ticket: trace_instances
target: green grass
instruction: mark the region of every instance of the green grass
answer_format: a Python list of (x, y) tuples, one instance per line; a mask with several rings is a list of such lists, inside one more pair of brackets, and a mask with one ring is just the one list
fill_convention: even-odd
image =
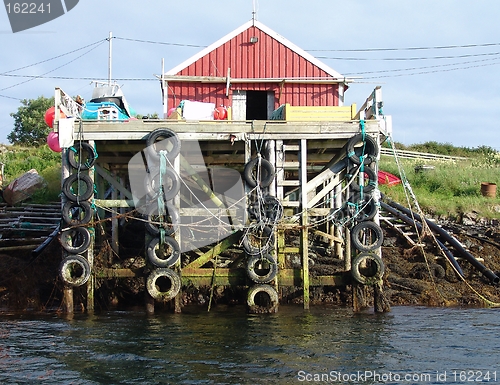
[(3, 188), (7, 187), (9, 183), (33, 168), (43, 177), (46, 183), (45, 188), (38, 190), (31, 198), (31, 202), (36, 203), (46, 203), (60, 200), (59, 195), (61, 191), (61, 154), (51, 151), (46, 144), (39, 147), (6, 146), (4, 151), (0, 154), (0, 162), (5, 163), (4, 172), (4, 177)]
[[(410, 146), (404, 146), (396, 143), (396, 148), (454, 156), (466, 156), (470, 160), (458, 162), (428, 162), (424, 164), (433, 165), (436, 169), (420, 172), (415, 172), (415, 167), (423, 164), (422, 161), (400, 159), (400, 165), (417, 198), (420, 205), (426, 213), (435, 216), (448, 216), (455, 217), (460, 216), (464, 213), (475, 212), (482, 217), (500, 219), (500, 200), (496, 198), (486, 198), (482, 196), (480, 190), (481, 182), (495, 183), (500, 187), (500, 155), (492, 149), (484, 146), (473, 149), (466, 148), (432, 142)], [(15, 146), (7, 146), (6, 151), (0, 152), (0, 162), (5, 163), (5, 175), (4, 188), (16, 178), (34, 167), (47, 183), (46, 187), (40, 190), (32, 197), (32, 201), (38, 203), (45, 203), (59, 200), (59, 196), (61, 189), (60, 172), (61, 164), (61, 154), (52, 152), (46, 144), (37, 148), (33, 147), (27, 148)], [(384, 185), (380, 185), (380, 191), (401, 204), (407, 205), (407, 201), (404, 191), (401, 185), (389, 187)], [(394, 158), (383, 156), (380, 161), (379, 168), (399, 176), (400, 172)]]
[[(379, 169), (392, 173), (398, 176), (402, 170), (424, 212), (433, 216), (458, 217), (465, 213), (476, 212), (480, 217), (500, 219), (500, 200), (496, 198), (486, 198), (481, 195), (481, 182), (488, 182), (500, 185), (500, 164), (496, 154), (487, 154), (474, 154), (468, 161), (450, 162), (437, 162), (426, 161), (425, 165), (435, 166), (433, 170), (415, 171), (416, 166), (423, 165), (423, 161), (402, 159), (399, 160), (401, 171), (394, 158), (385, 156), (381, 158)], [(407, 199), (402, 185), (392, 186), (380, 185), (380, 191), (392, 199), (406, 205)], [(453, 153), (449, 155), (457, 155)]]

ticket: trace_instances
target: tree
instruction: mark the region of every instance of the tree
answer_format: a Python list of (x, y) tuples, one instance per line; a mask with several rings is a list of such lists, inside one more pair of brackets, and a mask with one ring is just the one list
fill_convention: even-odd
[(21, 100), (22, 106), (18, 108), (17, 113), (11, 113), (10, 116), (14, 118), (14, 128), (10, 134), (7, 137), (10, 143), (15, 144), (33, 146), (38, 146), (45, 143), (46, 138), (51, 129), (46, 125), (44, 118), (45, 113), (50, 107), (54, 105), (54, 98), (46, 98), (41, 96), (36, 99), (25, 99)]

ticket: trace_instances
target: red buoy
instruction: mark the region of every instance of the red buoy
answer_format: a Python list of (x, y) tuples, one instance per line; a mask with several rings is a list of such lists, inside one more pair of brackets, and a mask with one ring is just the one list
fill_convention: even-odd
[[(44, 119), (47, 125), (51, 128), (53, 128), (54, 121), (55, 117), (55, 108), (56, 107), (52, 106), (45, 112)], [(61, 110), (60, 113), (60, 118), (66, 118), (66, 116)]]
[(59, 144), (59, 140), (58, 133), (52, 131), (48, 134), (47, 139), (47, 143), (50, 149), (55, 152), (61, 152), (62, 150)]
[(215, 108), (214, 113), (214, 120), (223, 120), (227, 119), (227, 109), (224, 107), (223, 106)]

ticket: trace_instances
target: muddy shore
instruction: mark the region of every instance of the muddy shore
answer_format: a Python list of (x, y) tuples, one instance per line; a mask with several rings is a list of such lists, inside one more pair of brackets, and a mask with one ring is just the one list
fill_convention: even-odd
[[(458, 258), (458, 262), (465, 275), (465, 281), (459, 278), (453, 269), (430, 239), (426, 239), (424, 246), (412, 246), (394, 230), (384, 227), (384, 241), (382, 252), (385, 268), (383, 283), (383, 293), (391, 306), (406, 305), (441, 306), (493, 306), (500, 303), (500, 285), (494, 285), (466, 260)], [(62, 283), (58, 277), (58, 269), (61, 258), (60, 247), (56, 240), (34, 260), (28, 251), (0, 255), (0, 310), (54, 311), (61, 308)], [(437, 222), (450, 233), (475, 257), (489, 269), (496, 273), (500, 271), (500, 226), (498, 221), (488, 221), (477, 218), (470, 214), (457, 221), (443, 220)], [(144, 301), (144, 287), (140, 278), (102, 281), (96, 304), (96, 309), (108, 310), (130, 306), (138, 306)], [(327, 287), (311, 288), (311, 305), (332, 304), (348, 306), (352, 304), (352, 289), (349, 285), (341, 288)], [(330, 256), (327, 249), (321, 247), (311, 252), (311, 274), (322, 275), (341, 271), (343, 263)], [(245, 288), (218, 287), (212, 294), (212, 304), (239, 304), (245, 301)], [(184, 305), (207, 306), (211, 294), (208, 288), (184, 288), (182, 300)], [(300, 288), (285, 288), (280, 292), (282, 303), (301, 304)], [(75, 288), (75, 304), (84, 310), (85, 288)], [(132, 263), (140, 268), (144, 263), (143, 258), (134, 258)], [(372, 289), (367, 288), (368, 304), (373, 305)]]

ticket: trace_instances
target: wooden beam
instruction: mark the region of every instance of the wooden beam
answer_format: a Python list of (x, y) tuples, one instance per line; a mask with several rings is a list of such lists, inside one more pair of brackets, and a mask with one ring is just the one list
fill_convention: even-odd
[(102, 199), (95, 199), (94, 201), (95, 205), (99, 207), (112, 208), (134, 208), (135, 204), (133, 200), (113, 199), (108, 200)]
[(314, 233), (323, 237), (329, 238), (330, 239), (334, 241), (342, 244), (343, 243), (343, 239), (338, 237), (324, 232), (319, 230), (314, 230)]
[(328, 184), (327, 186), (323, 187), (323, 189), (312, 198), (308, 203), (308, 208), (312, 208), (334, 189), (340, 183), (340, 179), (338, 178), (338, 174), (335, 174), (335, 175), (332, 179)]
[(125, 197), (129, 199), (133, 199), (133, 196), (131, 192), (122, 185), (113, 177), (105, 170), (98, 165), (96, 164), (94, 167), (98, 174), (112, 185), (117, 190), (121, 192)]
[[(230, 84), (244, 83), (275, 83), (279, 84), (290, 83), (323, 84), (345, 84), (353, 81), (353, 79), (347, 78), (338, 79), (331, 77), (306, 77), (288, 78), (230, 78)], [(220, 83), (225, 84), (228, 82), (229, 72), (227, 77), (205, 76), (174, 75), (164, 75), (160, 77), (162, 80), (172, 82), (184, 82), (207, 83)]]
[(242, 286), (246, 285), (247, 277), (245, 269), (241, 268), (237, 269), (227, 268), (216, 268), (216, 274), (214, 275), (213, 269), (201, 268), (185, 268), (182, 269), (182, 280), (185, 285), (193, 284), (198, 287), (203, 286), (210, 286), (213, 284), (217, 286)]
[(217, 244), (212, 248), (193, 261), (183, 268), (183, 276), (185, 269), (193, 269), (199, 268), (216, 256), (233, 245), (239, 240), (241, 236), (241, 232), (234, 233)]

